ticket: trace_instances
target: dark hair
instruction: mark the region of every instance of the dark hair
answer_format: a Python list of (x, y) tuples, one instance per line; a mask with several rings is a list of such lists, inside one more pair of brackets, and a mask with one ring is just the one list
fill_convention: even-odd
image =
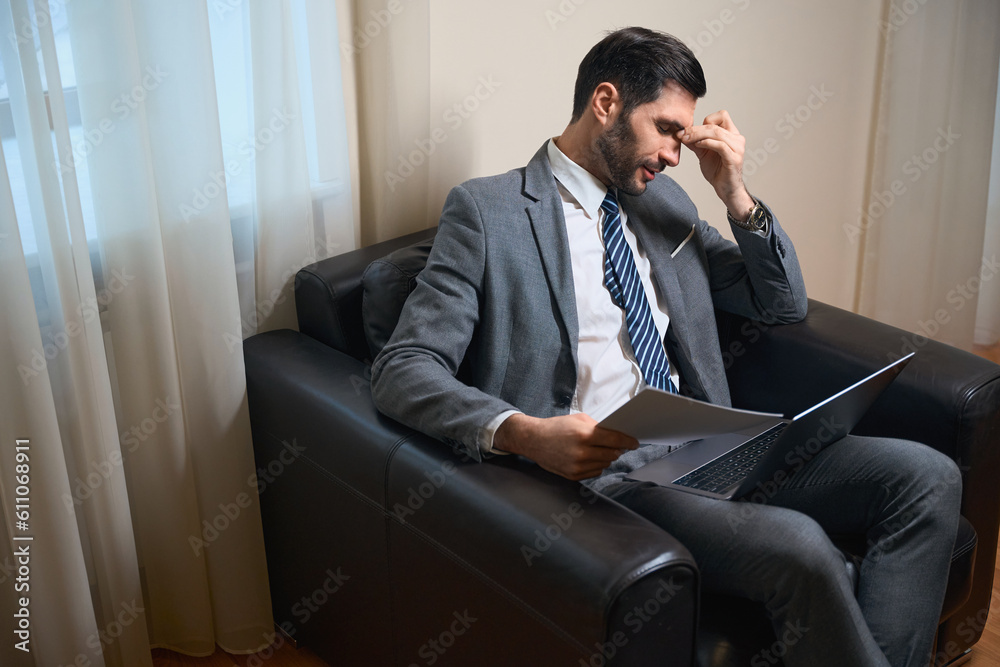
[(638, 106), (658, 99), (666, 82), (674, 80), (697, 99), (706, 95), (706, 84), (702, 68), (692, 51), (682, 42), (670, 34), (639, 27), (628, 27), (610, 33), (590, 50), (579, 66), (574, 94), (572, 123), (580, 119), (597, 85), (603, 82), (613, 83), (619, 91), (625, 117)]

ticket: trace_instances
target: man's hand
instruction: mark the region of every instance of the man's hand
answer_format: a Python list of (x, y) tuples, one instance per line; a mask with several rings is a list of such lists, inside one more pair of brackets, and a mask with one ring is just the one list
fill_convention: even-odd
[(624, 452), (638, 448), (638, 441), (622, 433), (598, 427), (598, 422), (586, 414), (579, 413), (570, 415), (547, 418), (537, 418), (522, 414), (515, 414), (505, 420), (494, 434), (494, 447), (500, 450), (522, 455), (534, 461), (545, 469), (572, 480), (579, 480), (597, 476)]
[(703, 125), (689, 127), (679, 131), (677, 135), (681, 142), (693, 151), (699, 159), (701, 171), (733, 216), (739, 220), (746, 219), (755, 204), (747, 191), (742, 179), (745, 145), (745, 138), (739, 132), (727, 111), (722, 110), (705, 117)]

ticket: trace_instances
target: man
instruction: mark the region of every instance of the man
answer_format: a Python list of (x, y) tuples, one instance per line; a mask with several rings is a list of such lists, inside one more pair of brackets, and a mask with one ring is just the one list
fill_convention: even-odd
[[(706, 93), (703, 71), (690, 50), (670, 35), (630, 27), (610, 34), (592, 49), (580, 65), (571, 122), (560, 136), (546, 143), (525, 168), (463, 184), (449, 194), (429, 260), (387, 346), (374, 361), (372, 391), (380, 411), (467, 452), (477, 460), (496, 453), (520, 454), (563, 477), (581, 481), (654, 521), (685, 544), (697, 560), (705, 589), (751, 598), (764, 603), (779, 635), (790, 624), (803, 634), (783, 657), (787, 665), (924, 665), (928, 663), (957, 525), (961, 477), (952, 461), (921, 444), (849, 436), (818, 454), (765, 502), (747, 514), (745, 504), (721, 501), (624, 479), (625, 473), (666, 453), (662, 446), (642, 446), (626, 435), (600, 428), (597, 421), (649, 384), (727, 406), (730, 402), (712, 309), (720, 308), (770, 323), (796, 322), (806, 315), (806, 296), (794, 248), (771, 211), (748, 193), (741, 176), (745, 141), (726, 111), (717, 111), (694, 126), (695, 101)], [(703, 174), (724, 204), (736, 245), (702, 220), (681, 187), (659, 172), (680, 162), (682, 144), (695, 153)], [(856, 595), (841, 555), (826, 533), (864, 533), (875, 544), (861, 566)], [(465, 383), (455, 378), (463, 361), (468, 363)]]

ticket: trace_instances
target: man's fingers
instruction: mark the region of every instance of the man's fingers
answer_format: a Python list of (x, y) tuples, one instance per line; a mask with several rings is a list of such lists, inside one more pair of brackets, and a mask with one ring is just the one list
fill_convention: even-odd
[(720, 155), (729, 162), (734, 163), (737, 161), (737, 153), (731, 145), (724, 141), (716, 139), (703, 139), (688, 146), (693, 150), (710, 150)]
[(720, 139), (727, 135), (725, 130), (719, 126), (715, 125), (699, 125), (686, 128), (678, 132), (679, 138), (686, 146), (707, 138), (716, 138)]
[(608, 448), (616, 450), (630, 450), (638, 448), (639, 444), (637, 440), (621, 432), (603, 428), (597, 427), (594, 430), (593, 436), (589, 444), (599, 447)]
[(734, 150), (745, 144), (745, 138), (738, 134), (730, 132), (716, 125), (704, 125), (687, 128), (679, 132), (678, 136), (682, 143), (690, 148), (694, 148), (698, 143), (708, 139), (712, 139), (724, 142)]
[(586, 479), (600, 474), (625, 451), (636, 449), (640, 445), (634, 438), (617, 431), (600, 428), (594, 419), (583, 413), (576, 413), (571, 415), (541, 419), (513, 416), (503, 423), (513, 422), (513, 426), (523, 425), (526, 430), (512, 433), (510, 437), (519, 438), (525, 446), (518, 449), (547, 470), (573, 480)]
[(717, 125), (730, 132), (739, 133), (727, 110), (721, 110), (708, 115), (703, 121), (703, 125)]

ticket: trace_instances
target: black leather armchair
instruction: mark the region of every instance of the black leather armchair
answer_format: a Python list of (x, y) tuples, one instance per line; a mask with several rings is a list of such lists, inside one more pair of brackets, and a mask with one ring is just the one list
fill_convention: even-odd
[[(442, 444), (377, 413), (368, 386), (370, 353), (362, 325), (362, 273), (373, 260), (433, 235), (433, 229), (337, 256), (302, 269), (295, 280), (300, 331), (266, 332), (244, 341), (248, 391), (275, 621), (295, 640), (310, 647), (332, 665), (394, 666), (707, 665), (773, 664), (767, 650), (776, 640), (760, 608), (746, 602), (701, 594), (696, 561), (676, 539), (624, 507), (517, 457), (499, 457), (482, 464), (466, 461)], [(793, 413), (885, 364), (907, 341), (921, 351), (854, 431), (920, 440), (950, 455), (964, 472), (963, 524), (956, 548), (937, 648), (942, 665), (961, 656), (981, 635), (990, 601), (1000, 513), (1000, 495), (994, 482), (1000, 472), (1000, 367), (978, 357), (814, 301), (803, 323), (770, 328), (720, 312), (719, 327), (734, 403), (741, 407)], [(843, 535), (845, 549), (863, 552), (863, 540)]]

